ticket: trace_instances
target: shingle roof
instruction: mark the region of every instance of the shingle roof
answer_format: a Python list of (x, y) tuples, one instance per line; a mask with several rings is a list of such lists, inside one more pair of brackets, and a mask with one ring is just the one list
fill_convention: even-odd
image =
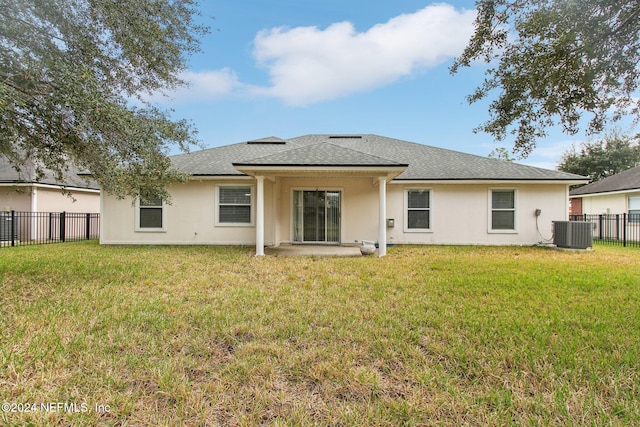
[(81, 171), (74, 166), (70, 164), (66, 173), (64, 173), (62, 181), (58, 181), (55, 176), (54, 172), (45, 168), (41, 168), (44, 174), (39, 180), (37, 176), (35, 164), (29, 160), (18, 172), (4, 155), (0, 155), (0, 183), (6, 183), (15, 184), (19, 183), (38, 184), (61, 186), (68, 188), (97, 189), (101, 187), (94, 181), (85, 179), (77, 174)]
[(603, 193), (636, 189), (640, 189), (640, 166), (625, 171), (576, 189), (570, 192), (571, 197), (572, 196)]
[(267, 143), (258, 144), (242, 143), (219, 147), (172, 157), (173, 165), (183, 172), (194, 175), (245, 175), (234, 168), (233, 164), (240, 165), (279, 165), (320, 166), (335, 165), (364, 166), (376, 164), (390, 166), (408, 165), (407, 169), (395, 179), (400, 180), (555, 180), (568, 181), (585, 180), (585, 178), (577, 175), (507, 162), (503, 161), (376, 135), (307, 135), (285, 140), (287, 144), (275, 143), (271, 144)]
[(274, 166), (351, 166), (355, 167), (362, 166), (408, 166), (408, 164), (402, 164), (393, 160), (386, 159), (375, 155), (364, 153), (350, 148), (342, 147), (328, 142), (320, 143), (298, 147), (257, 158), (233, 163), (235, 165)]
[(218, 147), (171, 156), (172, 165), (179, 170), (184, 173), (192, 175), (209, 176), (242, 176), (246, 175), (234, 168), (233, 163), (277, 153), (281, 151), (286, 151), (299, 146), (299, 145), (286, 140), (286, 144), (251, 144), (247, 142)]

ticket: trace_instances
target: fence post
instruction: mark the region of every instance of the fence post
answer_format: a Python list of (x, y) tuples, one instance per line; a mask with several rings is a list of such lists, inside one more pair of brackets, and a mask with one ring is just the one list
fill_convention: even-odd
[(14, 247), (15, 245), (15, 237), (16, 239), (15, 232), (16, 229), (15, 224), (15, 210), (11, 210), (11, 219), (10, 223), (11, 231), (10, 233), (11, 237), (11, 246)]
[(60, 213), (60, 238), (61, 242), (65, 242), (66, 226), (66, 222), (65, 218), (66, 214), (64, 211)]
[(627, 232), (626, 234), (627, 228), (627, 215), (625, 212), (623, 215), (623, 225), (622, 223), (623, 229), (623, 247), (626, 247), (627, 239)]
[(601, 213), (598, 218), (599, 222), (599, 240), (603, 240), (603, 216)]
[(91, 215), (90, 213), (86, 213), (86, 223), (85, 230), (86, 240), (89, 240), (90, 238), (90, 223)]

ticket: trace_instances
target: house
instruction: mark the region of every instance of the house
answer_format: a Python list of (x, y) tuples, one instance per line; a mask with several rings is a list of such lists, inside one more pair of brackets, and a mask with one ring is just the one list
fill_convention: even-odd
[(570, 192), (571, 210), (571, 215), (582, 215), (621, 214), (625, 213), (630, 214), (640, 214), (640, 166), (638, 166), (584, 186), (578, 188)]
[(309, 135), (288, 139), (270, 137), (171, 157), (174, 167), (190, 175), (190, 181), (169, 187), (171, 201), (154, 200), (143, 203), (102, 194), (101, 244), (187, 244), (256, 245), (256, 255), (264, 255), (264, 247), (287, 243), (338, 244), (347, 245), (369, 240), (379, 242), (379, 255), (385, 255), (387, 244), (443, 244), (530, 245), (552, 237), (552, 220), (568, 220), (568, 186), (587, 182), (584, 177), (556, 171), (541, 169), (380, 136), (364, 135)]
[(100, 205), (100, 191), (97, 184), (79, 177), (76, 168), (70, 166), (61, 180), (57, 180), (53, 172), (43, 167), (42, 176), (38, 176), (34, 162), (27, 162), (18, 171), (5, 156), (0, 155), (0, 246), (10, 241), (12, 245), (18, 242), (28, 242), (61, 240), (82, 236), (95, 235), (98, 228)]
[(5, 156), (0, 155), (0, 211), (41, 212), (67, 212), (100, 213), (100, 191), (98, 186), (95, 182), (87, 181), (77, 175), (77, 170), (71, 166), (61, 181), (56, 180), (53, 172), (43, 168), (44, 175), (40, 178), (36, 177), (36, 166), (31, 162), (27, 163), (18, 172)]

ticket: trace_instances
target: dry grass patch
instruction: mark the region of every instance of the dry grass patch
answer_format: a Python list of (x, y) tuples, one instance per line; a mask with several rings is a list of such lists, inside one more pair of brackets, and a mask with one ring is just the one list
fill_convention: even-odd
[[(393, 247), (386, 258), (253, 257), (250, 248), (170, 247), (103, 247), (90, 243), (2, 249), (0, 261), (0, 319), (0, 397), (8, 403), (73, 402), (89, 406), (87, 412), (0, 412), (2, 424), (65, 425), (405, 425), (560, 424), (623, 425), (640, 423), (640, 342), (636, 339), (640, 324), (639, 250), (599, 247), (592, 253), (557, 252), (538, 248)], [(96, 405), (108, 405), (110, 412), (95, 411)]]

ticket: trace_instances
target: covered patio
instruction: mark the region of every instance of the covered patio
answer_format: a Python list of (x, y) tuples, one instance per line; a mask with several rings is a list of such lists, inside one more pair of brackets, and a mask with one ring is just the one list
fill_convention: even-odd
[[(342, 147), (329, 143), (320, 143), (292, 149), (282, 153), (278, 153), (245, 161), (231, 163), (236, 170), (254, 178), (256, 183), (256, 257), (267, 254), (263, 251), (265, 240), (265, 180), (277, 186), (280, 180), (288, 178), (298, 179), (313, 178), (325, 181), (332, 178), (362, 178), (370, 180), (371, 187), (378, 186), (378, 196), (377, 205), (367, 205), (364, 209), (374, 208), (377, 212), (378, 233), (375, 240), (379, 242), (380, 248), (375, 254), (380, 257), (386, 255), (386, 214), (387, 184), (407, 169), (408, 164), (402, 163)], [(335, 224), (335, 243), (345, 241), (337, 230), (344, 219), (339, 207), (341, 196), (339, 191), (331, 191), (323, 185), (299, 191), (300, 196), (313, 191), (322, 193), (324, 197), (335, 196), (338, 205)], [(329, 242), (327, 236), (323, 235), (317, 240)], [(303, 238), (302, 242), (309, 241)]]

